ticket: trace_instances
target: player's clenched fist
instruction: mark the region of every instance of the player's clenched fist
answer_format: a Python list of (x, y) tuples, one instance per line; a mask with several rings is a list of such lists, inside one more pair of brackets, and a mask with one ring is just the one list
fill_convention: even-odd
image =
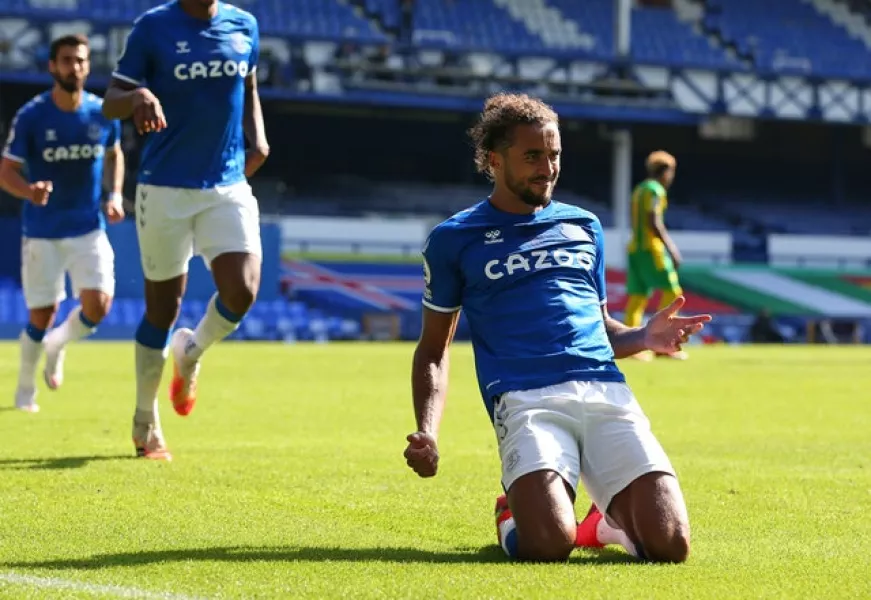
[(439, 456), (435, 438), (430, 434), (423, 432), (416, 432), (406, 436), (409, 443), (404, 453), (408, 466), (414, 470), (420, 477), (432, 477), (437, 473)]
[(107, 218), (110, 224), (116, 224), (124, 220), (125, 214), (122, 203), (119, 201), (113, 201), (106, 204), (105, 210)]
[(45, 206), (47, 203), (50, 195), (53, 190), (53, 185), (51, 181), (38, 181), (30, 184), (30, 199), (31, 203), (37, 206)]
[(163, 130), (167, 125), (166, 120), (161, 103), (158, 99), (151, 91), (146, 88), (138, 88), (133, 98), (133, 120), (137, 131), (141, 134), (156, 132)]

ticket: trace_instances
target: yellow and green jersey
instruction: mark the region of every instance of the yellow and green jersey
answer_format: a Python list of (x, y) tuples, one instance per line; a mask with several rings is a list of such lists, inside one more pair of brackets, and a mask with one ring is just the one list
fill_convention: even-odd
[(631, 212), (632, 234), (628, 247), (628, 253), (648, 252), (658, 255), (665, 255), (665, 247), (662, 241), (650, 225), (649, 213), (654, 212), (662, 217), (668, 205), (666, 190), (657, 180), (647, 179), (635, 187), (632, 195), (630, 208)]

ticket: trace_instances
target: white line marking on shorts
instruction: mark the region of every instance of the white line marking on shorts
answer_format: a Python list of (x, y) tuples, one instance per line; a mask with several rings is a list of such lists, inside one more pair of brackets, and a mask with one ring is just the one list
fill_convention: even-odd
[(87, 593), (100, 596), (109, 596), (117, 598), (131, 598), (151, 600), (195, 600), (194, 597), (165, 592), (152, 592), (141, 589), (116, 585), (94, 584), (59, 578), (27, 575), (10, 572), (0, 572), (0, 588), (4, 587), (4, 584), (25, 586), (44, 589), (65, 590)]

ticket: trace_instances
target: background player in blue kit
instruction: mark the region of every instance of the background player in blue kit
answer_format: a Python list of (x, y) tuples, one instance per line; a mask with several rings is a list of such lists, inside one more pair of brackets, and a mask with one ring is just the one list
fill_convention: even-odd
[[(543, 102), (521, 95), (497, 95), (488, 100), (477, 125), (470, 132), (476, 147), (476, 165), (495, 182), (491, 197), (441, 223), (431, 233), (423, 249), (425, 281), (423, 327), (412, 366), (413, 399), (418, 431), (409, 435), (405, 456), (410, 467), (422, 477), (435, 476), (438, 466), (437, 438), (447, 390), (449, 350), (461, 308), (469, 321), (480, 390), (497, 435), (502, 468), (502, 484), (508, 495), (496, 500), (497, 531), (501, 546), (512, 559), (565, 560), (575, 546), (598, 547), (610, 543), (620, 543), (633, 555), (657, 561), (683, 562), (689, 552), (689, 524), (684, 500), (671, 464), (614, 361), (647, 349), (673, 353), (711, 317), (676, 317), (682, 298), (651, 318), (646, 327), (630, 329), (609, 316), (606, 305), (604, 244), (601, 223), (591, 212), (550, 199), (560, 171), (561, 144), (557, 115)], [(580, 479), (595, 503), (582, 525), (577, 525), (573, 504)]]
[[(70, 34), (51, 43), (49, 69), (55, 81), (53, 89), (35, 97), (17, 112), (0, 165), (0, 184), (9, 193), (26, 201), (23, 209), (22, 284), (29, 315), (28, 325), (20, 336), (21, 360), (15, 403), (19, 409), (34, 412), (39, 410), (36, 400), (35, 373), (43, 348), (46, 354), (44, 377), (49, 389), (56, 389), (62, 384), (65, 347), (69, 342), (88, 336), (109, 311), (114, 293), (114, 254), (105, 232), (105, 218), (101, 206), (103, 184), (110, 193), (104, 209), (110, 223), (124, 219), (121, 193), (124, 177), (124, 158), (120, 146), (120, 124), (101, 115), (102, 99), (83, 90), (90, 68), (88, 38)], [(46, 334), (54, 319), (60, 302), (65, 298), (65, 273), (70, 275), (72, 286), (81, 302), (61, 325)]]
[[(143, 13), (135, 22), (104, 101), (103, 112), (109, 118), (133, 118), (137, 131), (147, 135), (141, 158), (136, 199), (137, 226), (145, 284), (146, 312), (136, 334), (136, 408), (132, 435), (138, 455), (158, 459), (171, 459), (160, 428), (156, 397), (168, 348), (173, 353), (174, 373), (169, 395), (177, 414), (188, 415), (194, 407), (200, 359), (208, 347), (233, 332), (254, 301), (260, 283), (261, 251), (258, 204), (246, 179), (262, 165), (269, 152), (256, 83), (255, 71), (259, 52), (258, 22), (250, 13), (216, 0), (174, 0)], [(169, 332), (177, 318), (186, 283), (189, 259), (199, 253), (211, 269), (217, 290), (196, 330), (178, 329), (169, 339)], [(245, 137), (251, 146), (245, 151)]]

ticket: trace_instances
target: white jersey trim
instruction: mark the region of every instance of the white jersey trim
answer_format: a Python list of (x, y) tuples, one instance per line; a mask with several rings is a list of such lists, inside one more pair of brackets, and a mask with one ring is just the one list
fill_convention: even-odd
[(142, 82), (138, 81), (137, 80), (119, 73), (120, 72), (113, 72), (111, 77), (136, 85), (142, 85)]
[(444, 313), (453, 313), (458, 311), (462, 308), (459, 306), (452, 308), (441, 307), (433, 304), (423, 299), (422, 304), (426, 307), (437, 312)]
[(22, 163), (22, 164), (26, 162), (24, 158), (20, 157), (17, 156), (7, 151), (4, 151), (2, 155), (3, 158), (6, 158), (11, 160), (15, 162)]

